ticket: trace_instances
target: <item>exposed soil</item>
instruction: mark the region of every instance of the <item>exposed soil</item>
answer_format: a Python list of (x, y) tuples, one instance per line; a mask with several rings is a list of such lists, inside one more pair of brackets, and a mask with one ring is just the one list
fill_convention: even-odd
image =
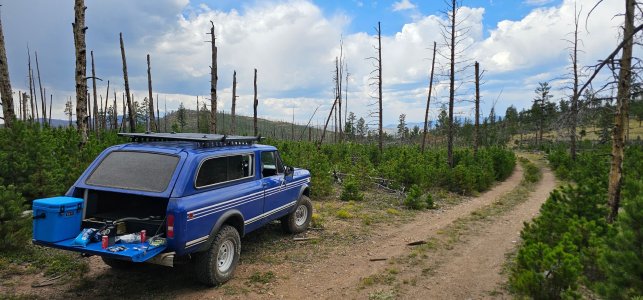
[[(208, 288), (194, 282), (189, 266), (178, 266), (173, 269), (151, 265), (126, 271), (111, 270), (97, 256), (89, 259), (90, 271), (79, 281), (39, 288), (29, 288), (35, 277), (17, 280), (14, 287), (19, 293), (50, 298), (88, 297), (109, 299), (115, 295), (126, 295), (137, 298), (164, 298), (201, 299), (237, 298), (241, 299), (278, 298), (296, 299), (307, 298), (363, 298), (459, 299), (506, 298), (501, 287), (506, 276), (501, 274), (507, 256), (515, 247), (523, 223), (533, 217), (556, 184), (553, 174), (544, 168), (543, 178), (527, 200), (508, 211), (497, 216), (470, 234), (447, 247), (426, 252), (421, 260), (408, 259), (416, 248), (406, 244), (416, 241), (426, 241), (430, 247), (432, 239), (444, 238), (443, 231), (457, 220), (491, 204), (499, 198), (517, 188), (524, 174), (519, 165), (509, 178), (481, 195), (442, 209), (425, 211), (416, 215), (413, 221), (400, 225), (381, 225), (371, 234), (328, 246), (307, 242), (296, 244), (297, 251), (283, 250), (286, 257), (274, 263), (268, 260), (252, 260), (243, 254), (234, 279), (219, 288)], [(269, 242), (271, 254), (277, 256), (286, 246), (280, 244), (290, 237), (272, 236), (273, 241), (250, 241), (262, 247)], [(271, 232), (277, 231), (274, 225), (260, 230), (254, 237), (265, 235), (270, 239)]]

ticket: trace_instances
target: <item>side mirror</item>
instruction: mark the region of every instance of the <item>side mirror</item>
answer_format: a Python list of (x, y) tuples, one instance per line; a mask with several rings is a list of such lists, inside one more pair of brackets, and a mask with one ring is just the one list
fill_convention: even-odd
[(286, 177), (293, 176), (294, 172), (294, 168), (289, 166), (285, 166), (284, 176)]

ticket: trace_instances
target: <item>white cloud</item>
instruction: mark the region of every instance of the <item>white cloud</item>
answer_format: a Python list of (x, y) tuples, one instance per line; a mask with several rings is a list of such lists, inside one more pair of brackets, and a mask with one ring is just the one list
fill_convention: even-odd
[(392, 7), (393, 11), (401, 11), (405, 10), (414, 9), (416, 8), (416, 5), (411, 2), (409, 1), (411, 0), (403, 0), (393, 3)]

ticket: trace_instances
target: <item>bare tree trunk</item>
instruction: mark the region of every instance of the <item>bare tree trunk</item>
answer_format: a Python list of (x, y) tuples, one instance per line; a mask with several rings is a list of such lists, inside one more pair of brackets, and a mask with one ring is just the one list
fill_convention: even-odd
[(254, 111), (253, 118), (254, 132), (254, 136), (258, 136), (257, 115), (258, 102), (257, 93), (257, 70), (255, 67), (254, 72)]
[(336, 106), (338, 99), (337, 101), (337, 97), (336, 97), (330, 110), (329, 115), (325, 123), (323, 131), (317, 147), (318, 151), (320, 149), (322, 144), (325, 137), (326, 132), (328, 124), (332, 116)]
[(13, 98), (6, 52), (1, 20), (0, 21), (0, 90), (4, 121), (5, 127), (10, 128), (15, 120), (15, 116)]
[(343, 138), (342, 115), (342, 90), (343, 68), (343, 40), (340, 44), (340, 53), (338, 73), (337, 83), (338, 101), (338, 115), (339, 135), (339, 143), (343, 142)]
[(92, 122), (94, 129), (97, 135), (98, 133), (99, 129), (99, 125), (98, 114), (99, 116), (98, 107), (97, 91), (96, 84), (96, 79), (95, 68), (93, 51), (90, 51), (92, 74), (92, 86), (93, 90), (92, 91), (94, 100), (93, 103), (93, 109), (92, 113), (93, 117)]
[(422, 143), (422, 147), (421, 149), (422, 153), (424, 153), (428, 130), (428, 120), (430, 103), (432, 90), (433, 78), (434, 72), (435, 58), (437, 46), (437, 42), (434, 42), (434, 45), (432, 63), (430, 75), (429, 86), (429, 90), (427, 98), (427, 102), (425, 114), (424, 126)]
[(231, 134), (236, 134), (236, 97), (237, 99), (236, 90), (237, 81), (236, 78), (236, 69), (233, 74), (233, 79), (232, 96), (231, 117)]
[(107, 114), (109, 99), (109, 92), (110, 82), (108, 79), (107, 83), (107, 87), (106, 92), (104, 109), (102, 109), (103, 114), (102, 117), (102, 123), (101, 128), (106, 131), (107, 131)]
[(211, 52), (212, 56), (211, 77), (211, 109), (210, 114), (211, 118), (210, 123), (210, 133), (217, 133), (217, 82), (218, 78), (217, 69), (217, 54), (216, 39), (214, 31), (214, 25), (211, 20), (211, 27), (210, 31), (211, 39)]
[(633, 38), (627, 38), (632, 36), (634, 32), (634, 20), (635, 0), (626, 0), (626, 5), (624, 29), (623, 39), (628, 39), (623, 47), (619, 73), (617, 97), (611, 156), (611, 160), (608, 187), (608, 204), (610, 207), (610, 212), (607, 219), (608, 223), (613, 223), (617, 218), (621, 195), (621, 189), (623, 181), (623, 166), (625, 142), (625, 128), (628, 118), (628, 103), (630, 95), (631, 81), (632, 74), (631, 70), (633, 47)]
[(156, 122), (154, 107), (154, 101), (152, 95), (152, 84), (151, 73), (150, 60), (150, 56), (151, 55), (147, 54), (147, 64), (148, 86), (148, 93), (149, 111), (150, 129), (153, 133), (158, 131)]
[(42, 86), (38, 59), (37, 52), (35, 52), (35, 56), (37, 72), (38, 82), (41, 100), (41, 106), (42, 112), (43, 124), (47, 123), (47, 119), (46, 102), (47, 104), (46, 98), (46, 94)]
[(30, 113), (30, 118), (33, 122), (34, 120), (34, 98), (33, 79), (33, 74), (31, 66), (30, 53), (29, 47), (28, 50), (28, 75), (29, 85)]
[(27, 96), (26, 92), (22, 92), (22, 120), (25, 121), (28, 119), (27, 112)]
[(88, 119), (88, 127), (89, 131), (92, 131), (94, 126), (93, 127), (93, 122), (90, 123), (89, 121), (93, 121), (94, 120), (92, 115), (91, 100), (89, 93), (87, 93), (88, 105), (87, 109)]
[(378, 28), (377, 30), (378, 38), (378, 94), (379, 102), (378, 100), (379, 108), (379, 115), (378, 113), (379, 121), (379, 148), (381, 154), (383, 151), (383, 114), (382, 103), (383, 99), (382, 94), (382, 58), (381, 35), (381, 31), (380, 22), (378, 22)]
[(456, 0), (452, 0), (452, 12), (450, 16), (450, 53), (450, 59), (449, 92), (448, 133), (447, 151), (448, 153), (448, 163), (451, 168), (454, 168), (453, 149), (454, 127), (453, 115), (455, 92), (455, 51), (456, 43), (455, 45), (456, 29), (456, 13), (457, 11)]
[(156, 122), (157, 130), (160, 131), (160, 118), (159, 105), (158, 94), (157, 92), (156, 103)]
[(126, 117), (127, 112), (126, 109), (125, 95), (123, 93), (122, 102), (123, 108), (123, 112), (120, 126), (119, 127), (119, 132), (125, 132), (126, 130), (126, 124), (125, 122), (127, 118)]
[(118, 124), (118, 115), (117, 98), (116, 91), (114, 91), (114, 97), (113, 120), (112, 127), (113, 130), (117, 130), (119, 129)]
[(51, 114), (52, 108), (53, 96), (54, 95), (50, 94), (49, 111), (49, 115), (48, 124), (51, 128), (51, 118), (52, 120)]
[(196, 109), (197, 115), (197, 132), (201, 133), (200, 128), (200, 121), (199, 100), (199, 96), (197, 95), (196, 99), (197, 105)]
[(475, 65), (475, 125), (474, 130), (475, 128), (474, 137), (474, 156), (477, 156), (480, 141), (479, 132), (479, 106), (480, 102), (479, 79), (479, 64), (476, 60)]
[(572, 160), (575, 161), (577, 156), (576, 141), (576, 129), (577, 125), (578, 105), (579, 93), (578, 95), (579, 83), (579, 79), (577, 59), (578, 55), (578, 30), (579, 20), (578, 22), (579, 15), (575, 13), (574, 26), (573, 52), (571, 56), (573, 68), (573, 93), (571, 101), (571, 117), (570, 140), (570, 155)]
[(119, 35), (120, 41), (120, 45), (122, 60), (125, 91), (127, 102), (128, 112), (129, 116), (129, 120), (130, 132), (136, 132), (136, 121), (132, 107), (132, 101), (130, 93), (128, 78), (126, 58), (124, 46), (122, 32)]
[(76, 92), (76, 99), (77, 129), (81, 136), (81, 145), (83, 145), (87, 142), (88, 136), (87, 103), (86, 63), (86, 49), (85, 36), (87, 28), (85, 25), (85, 12), (86, 8), (84, 4), (84, 0), (75, 0), (75, 20), (73, 24), (73, 29), (75, 46), (76, 66), (75, 70)]
[(41, 121), (39, 113), (40, 110), (38, 106), (38, 93), (36, 93), (36, 90), (35, 77), (32, 69), (32, 81), (34, 100), (33, 98), (35, 117), (36, 123), (40, 124)]

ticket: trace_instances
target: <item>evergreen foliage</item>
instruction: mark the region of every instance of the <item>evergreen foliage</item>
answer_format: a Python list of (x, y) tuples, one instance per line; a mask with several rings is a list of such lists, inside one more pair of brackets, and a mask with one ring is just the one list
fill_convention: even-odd
[(0, 250), (4, 250), (23, 247), (28, 240), (31, 232), (30, 219), (21, 215), (26, 208), (23, 198), (13, 185), (5, 186), (0, 185)]
[(624, 168), (623, 211), (613, 225), (607, 224), (607, 177), (609, 165), (608, 147), (580, 153), (575, 163), (564, 148), (552, 149), (547, 156), (556, 175), (575, 183), (555, 190), (541, 208), (539, 216), (525, 226), (521, 233), (523, 241), (512, 268), (509, 282), (512, 290), (518, 294), (540, 299), (579, 298), (578, 287), (581, 283), (597, 291), (608, 299), (629, 299), (643, 294), (643, 234), (641, 230), (643, 223), (643, 150), (639, 145), (626, 149)]

